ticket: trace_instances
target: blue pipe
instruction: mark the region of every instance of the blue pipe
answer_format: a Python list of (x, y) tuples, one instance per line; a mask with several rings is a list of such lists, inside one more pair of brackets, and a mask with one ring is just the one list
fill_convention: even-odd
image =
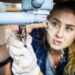
[[(0, 12), (0, 25), (14, 24), (18, 24), (22, 25), (34, 23), (39, 23), (44, 21), (46, 19), (44, 18), (43, 19), (41, 15), (38, 16), (38, 15), (31, 14), (33, 13), (18, 12)], [(43, 17), (44, 17), (44, 16), (43, 16)]]
[[(7, 25), (7, 24), (20, 24), (20, 25), (23, 25), (24, 24), (25, 25), (25, 24), (38, 23), (45, 21), (46, 17), (47, 17), (47, 14), (44, 14), (44, 15), (43, 14), (38, 14), (36, 15), (36, 14), (34, 14), (33, 12), (0, 12), (0, 25)], [(27, 11), (36, 11), (37, 13), (36, 8), (33, 8), (31, 4), (31, 1), (33, 1), (33, 5), (34, 7), (38, 7), (36, 5), (42, 5), (42, 7), (39, 8), (39, 10), (45, 10), (48, 11), (52, 9), (53, 6), (53, 0), (22, 0), (22, 9)], [(42, 3), (44, 4), (42, 5)], [(44, 2), (44, 3), (43, 3)]]

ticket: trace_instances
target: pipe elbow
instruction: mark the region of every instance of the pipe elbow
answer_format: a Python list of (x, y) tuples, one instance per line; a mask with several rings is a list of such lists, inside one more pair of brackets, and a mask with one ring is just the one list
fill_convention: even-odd
[(32, 6), (35, 8), (40, 8), (44, 2), (44, 0), (32, 0)]

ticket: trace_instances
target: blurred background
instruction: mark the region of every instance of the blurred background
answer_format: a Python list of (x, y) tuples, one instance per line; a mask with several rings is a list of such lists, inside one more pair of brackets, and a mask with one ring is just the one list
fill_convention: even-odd
[[(17, 12), (22, 10), (21, 5), (21, 0), (0, 0), (0, 12), (4, 12), (2, 11), (9, 12), (13, 12), (11, 11), (16, 12)], [(2, 43), (3, 41), (2, 42), (3, 38), (5, 43), (6, 42), (11, 31), (15, 29), (18, 29), (18, 26), (16, 25), (11, 25), (13, 26), (6, 25), (8, 26), (0, 26), (0, 42)], [(0, 75), (11, 75), (10, 67), (10, 63), (8, 62), (9, 61), (5, 62), (4, 66), (0, 67)], [(39, 28), (41, 26), (39, 24), (33, 25), (34, 24), (28, 26), (28, 31), (31, 29), (35, 28)], [(54, 0), (55, 3), (65, 1), (69, 1), (67, 0)], [(43, 23), (42, 22), (41, 27), (43, 27)], [(2, 31), (3, 33), (2, 35), (1, 33)], [(2, 63), (2, 65), (3, 65), (3, 64)]]

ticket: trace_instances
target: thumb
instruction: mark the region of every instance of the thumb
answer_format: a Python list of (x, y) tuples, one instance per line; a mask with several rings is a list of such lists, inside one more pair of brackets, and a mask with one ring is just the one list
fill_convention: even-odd
[(30, 53), (33, 57), (35, 61), (36, 64), (37, 61), (36, 56), (32, 46), (29, 41), (29, 44), (27, 41), (27, 48)]
[(31, 50), (32, 53), (33, 49), (31, 45), (32, 41), (32, 39), (31, 35), (27, 34), (26, 43), (28, 51), (29, 50)]
[(28, 34), (27, 35), (26, 41), (25, 41), (27, 45), (32, 43), (32, 36)]

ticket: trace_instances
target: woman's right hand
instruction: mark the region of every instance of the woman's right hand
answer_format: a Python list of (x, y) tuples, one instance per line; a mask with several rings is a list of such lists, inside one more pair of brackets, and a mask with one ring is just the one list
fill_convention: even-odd
[(16, 31), (12, 31), (12, 32), (9, 37), (8, 40), (7, 47), (9, 51), (10, 56), (13, 58), (12, 72), (13, 70), (14, 75), (38, 75), (38, 73), (40, 70), (39, 66), (37, 65), (37, 61), (36, 56), (33, 49), (31, 45), (32, 39), (32, 38), (28, 33), (26, 41), (27, 47), (28, 48), (24, 47), (24, 44), (18, 39), (17, 35), (18, 35)]

